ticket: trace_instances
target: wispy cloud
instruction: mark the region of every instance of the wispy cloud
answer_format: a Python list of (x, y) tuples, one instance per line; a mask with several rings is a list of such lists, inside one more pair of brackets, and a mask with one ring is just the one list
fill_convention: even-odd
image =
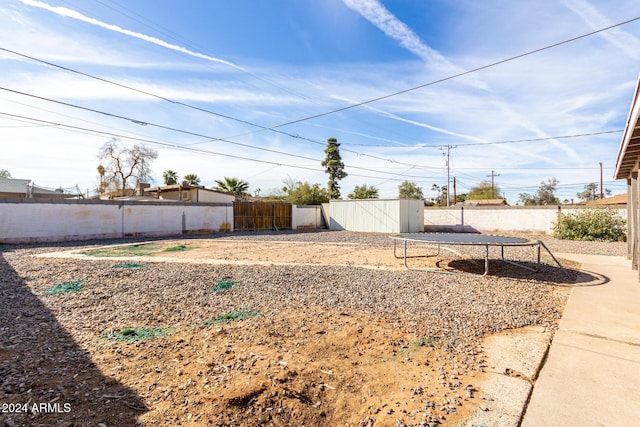
[(390, 37), (400, 42), (402, 46), (427, 62), (437, 62), (448, 63), (442, 55), (422, 42), (418, 36), (404, 23), (399, 20), (391, 13), (377, 0), (343, 0), (347, 6), (357, 12)]
[[(597, 29), (605, 27), (613, 24), (610, 20), (591, 4), (584, 0), (564, 0), (564, 5), (576, 14), (592, 28)], [(615, 28), (608, 31), (600, 33), (600, 36), (625, 53), (630, 57), (636, 59), (640, 59), (640, 40), (627, 32), (619, 28)]]
[(439, 52), (425, 44), (413, 30), (389, 11), (379, 0), (343, 0), (344, 4), (361, 15), (388, 36), (399, 42), (401, 46), (411, 52), (431, 66), (437, 67), (449, 73), (457, 73), (463, 70), (452, 63)]
[(59, 15), (75, 19), (112, 31), (116, 32), (145, 41), (165, 48), (179, 52), (198, 58), (228, 66), (241, 71), (248, 71), (243, 68), (231, 62), (218, 58), (192, 51), (186, 48), (177, 45), (171, 44), (158, 38), (125, 29), (115, 25), (106, 23), (86, 16), (74, 10), (63, 7), (56, 7), (40, 1), (32, 0), (19, 0), (24, 4), (29, 6), (36, 7), (52, 12)]

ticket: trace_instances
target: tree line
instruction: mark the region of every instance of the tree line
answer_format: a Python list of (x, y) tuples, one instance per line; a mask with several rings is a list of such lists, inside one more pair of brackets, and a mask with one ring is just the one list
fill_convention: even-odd
[[(98, 190), (100, 194), (124, 195), (137, 184), (150, 181), (150, 163), (158, 157), (158, 151), (139, 144), (129, 147), (114, 138), (104, 144), (99, 150), (98, 157), (101, 162), (97, 168), (100, 180)], [(283, 180), (283, 187), (273, 190), (262, 198), (287, 202), (298, 205), (326, 203), (332, 199), (339, 199), (341, 195), (340, 181), (348, 176), (340, 154), (340, 145), (336, 138), (329, 138), (324, 152), (326, 157), (321, 163), (328, 177), (327, 187), (324, 187), (317, 183), (312, 184), (289, 177)], [(432, 185), (431, 189), (437, 195), (429, 199), (424, 198), (423, 189), (416, 183), (405, 180), (398, 187), (398, 198), (424, 199), (425, 205), (446, 206), (451, 200), (447, 186)], [(526, 206), (537, 205), (553, 205), (561, 203), (554, 193), (559, 182), (555, 177), (542, 182), (535, 193), (520, 193), (518, 202)], [(470, 200), (503, 199), (500, 188), (492, 182), (482, 181), (466, 193), (456, 194), (453, 203)], [(250, 197), (248, 182), (239, 178), (226, 176), (220, 180), (215, 180), (214, 190), (232, 194), (242, 199)], [(191, 173), (184, 175), (181, 181), (177, 171), (167, 170), (162, 173), (164, 185), (175, 185), (182, 182), (192, 186), (200, 186), (201, 180), (197, 174)], [(377, 199), (379, 195), (378, 188), (365, 184), (354, 186), (353, 191), (346, 195), (348, 199)], [(577, 199), (585, 201), (600, 199), (597, 183), (588, 183), (582, 192), (576, 194)], [(3, 169), (1, 176), (10, 177), (9, 172)], [(258, 197), (261, 190), (256, 188), (253, 195)], [(612, 190), (604, 189), (603, 194), (610, 195)], [(563, 203), (573, 202), (564, 199)]]

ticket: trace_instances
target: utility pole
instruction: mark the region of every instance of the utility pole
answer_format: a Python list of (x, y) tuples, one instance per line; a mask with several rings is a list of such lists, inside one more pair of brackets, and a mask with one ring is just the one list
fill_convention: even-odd
[(453, 203), (455, 206), (457, 199), (457, 193), (456, 182), (456, 178), (454, 175), (453, 180)]
[(490, 175), (487, 175), (487, 177), (491, 176), (491, 185), (492, 195), (495, 200), (496, 197), (497, 199), (495, 190), (494, 177), (497, 176), (501, 176), (498, 174), (493, 170), (492, 170)]
[(447, 178), (447, 207), (450, 207), (450, 192), (451, 194), (450, 187), (450, 150), (453, 148), (457, 148), (457, 146), (448, 145), (445, 147), (440, 147), (440, 149), (442, 149), (446, 148), (447, 152), (442, 154), (446, 156)]
[(599, 162), (600, 170), (600, 199), (603, 199), (603, 177), (602, 162)]

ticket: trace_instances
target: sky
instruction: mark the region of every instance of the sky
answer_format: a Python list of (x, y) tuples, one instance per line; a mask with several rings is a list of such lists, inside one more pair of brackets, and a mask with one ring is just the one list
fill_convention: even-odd
[(178, 175), (197, 174), (208, 189), (227, 176), (245, 180), (252, 195), (271, 195), (293, 180), (326, 187), (328, 176), (321, 165), (328, 138), (337, 138), (347, 177), (339, 182), (343, 198), (362, 184), (378, 189), (380, 198), (397, 198), (399, 185), (406, 180), (420, 187), (426, 199), (437, 196), (432, 185), (454, 187), (458, 195), (485, 181), (493, 182), (510, 204), (518, 204), (519, 193), (535, 193), (542, 182), (557, 178), (556, 196), (562, 201), (576, 201), (587, 183), (600, 183), (600, 169), (605, 187), (617, 195), (626, 192), (626, 182), (612, 179), (616, 158), (640, 70), (640, 9), (636, 0), (521, 0), (456, 0), (236, 0), (2, 0), (0, 8), (0, 169), (8, 170), (13, 178), (30, 179), (38, 186), (52, 188), (77, 186), (85, 193), (97, 190), (100, 147), (115, 138), (122, 145), (143, 144), (158, 151), (158, 158), (151, 163), (153, 185), (163, 185), (162, 172), (173, 169)]

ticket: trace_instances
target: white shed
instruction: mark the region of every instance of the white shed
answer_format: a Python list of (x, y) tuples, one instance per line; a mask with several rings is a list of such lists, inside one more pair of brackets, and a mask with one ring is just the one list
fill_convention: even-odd
[(416, 199), (365, 199), (361, 200), (329, 200), (330, 230), (344, 230), (362, 232), (396, 233), (419, 232), (424, 231), (424, 201)]

